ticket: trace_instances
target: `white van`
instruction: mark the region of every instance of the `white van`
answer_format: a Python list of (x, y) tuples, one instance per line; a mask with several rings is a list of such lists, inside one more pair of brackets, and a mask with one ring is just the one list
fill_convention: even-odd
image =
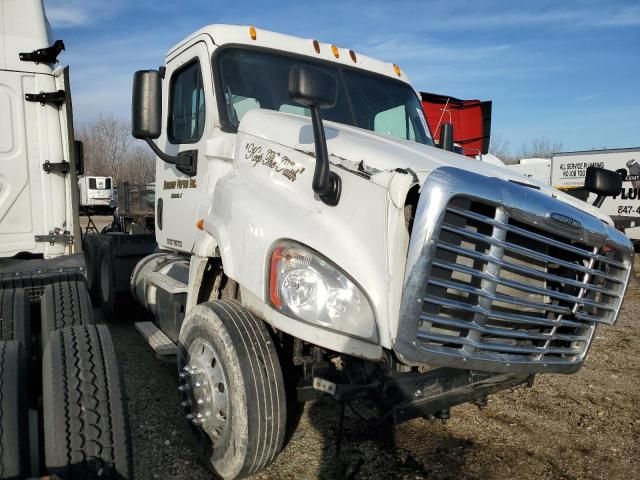
[(78, 178), (80, 213), (91, 214), (112, 214), (116, 207), (116, 203), (112, 177), (94, 176), (83, 176)]

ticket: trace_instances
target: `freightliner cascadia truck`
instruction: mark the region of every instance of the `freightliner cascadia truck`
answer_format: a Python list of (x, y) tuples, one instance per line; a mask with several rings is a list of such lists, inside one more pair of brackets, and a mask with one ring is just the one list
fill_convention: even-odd
[[(401, 68), (337, 46), (249, 27), (214, 25), (201, 29), (170, 49), (161, 68), (136, 72), (132, 87), (132, 135), (147, 142), (157, 155), (155, 186), (155, 237), (157, 248), (123, 275), (108, 259), (121, 258), (114, 243), (95, 269), (98, 294), (106, 303), (122, 290), (115, 280), (129, 277), (133, 296), (155, 316), (152, 323), (138, 326), (159, 354), (177, 355), (179, 397), (204, 459), (224, 479), (248, 477), (270, 464), (284, 444), (288, 400), (309, 400), (327, 394), (342, 402), (365, 401), (376, 405), (381, 418), (398, 423), (415, 417), (448, 418), (450, 407), (469, 401), (482, 405), (489, 394), (531, 382), (536, 373), (576, 373), (586, 358), (597, 328), (616, 322), (630, 274), (633, 254), (630, 241), (595, 207), (514, 172), (455, 154), (450, 125), (435, 148), (419, 97)], [(620, 192), (619, 176), (593, 170), (587, 187), (602, 197)]]

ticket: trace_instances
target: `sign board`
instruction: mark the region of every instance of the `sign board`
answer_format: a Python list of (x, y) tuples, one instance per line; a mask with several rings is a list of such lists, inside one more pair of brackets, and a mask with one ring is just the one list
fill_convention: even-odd
[[(624, 177), (621, 195), (614, 197), (607, 197), (601, 208), (603, 212), (612, 217), (616, 223), (624, 223), (627, 228), (626, 233), (633, 239), (640, 239), (640, 228), (633, 227), (640, 227), (640, 148), (630, 148), (626, 149), (598, 150), (591, 151), (562, 153), (553, 155), (551, 165), (551, 185), (562, 190), (583, 187), (586, 171), (590, 165), (617, 171)], [(595, 200), (595, 195), (591, 194), (588, 199), (589, 204)]]

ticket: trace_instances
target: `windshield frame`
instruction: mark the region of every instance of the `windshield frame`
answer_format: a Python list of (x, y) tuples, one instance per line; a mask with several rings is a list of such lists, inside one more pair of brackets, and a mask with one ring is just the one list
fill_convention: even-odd
[[(229, 43), (216, 48), (211, 57), (211, 69), (213, 78), (218, 115), (222, 131), (229, 133), (237, 133), (238, 127), (230, 120), (223, 92), (222, 74), (219, 65), (219, 57), (226, 51), (232, 49), (237, 50), (241, 49), (275, 54), (330, 66), (337, 69), (340, 78), (336, 79), (346, 85), (342, 69), (355, 71), (362, 74), (392, 82), (409, 89), (415, 97), (418, 104), (422, 109), (422, 103), (418, 94), (410, 83), (380, 73), (365, 69), (303, 54), (267, 47), (234, 43)], [(425, 118), (426, 134), (428, 139), (435, 142)], [(346, 99), (349, 109), (353, 111), (352, 99), (347, 91)], [(375, 134), (381, 134), (372, 130), (363, 129)], [(343, 124), (354, 128), (361, 128), (354, 125)], [(409, 141), (423, 145), (423, 143), (405, 139)], [(403, 140), (398, 137), (390, 137), (399, 140)]]

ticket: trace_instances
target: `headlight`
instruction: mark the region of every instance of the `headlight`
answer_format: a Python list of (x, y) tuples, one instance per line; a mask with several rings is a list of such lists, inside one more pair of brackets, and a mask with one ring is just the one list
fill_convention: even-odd
[(273, 307), (285, 315), (373, 342), (378, 341), (375, 317), (369, 300), (357, 284), (346, 274), (311, 249), (290, 241), (285, 241), (277, 244), (271, 253), (269, 277), (269, 299)]

